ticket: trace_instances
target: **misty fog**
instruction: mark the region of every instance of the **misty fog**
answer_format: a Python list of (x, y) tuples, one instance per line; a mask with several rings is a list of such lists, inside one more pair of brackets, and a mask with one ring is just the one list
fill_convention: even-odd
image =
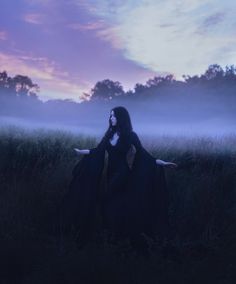
[(8, 104), (2, 105), (0, 110), (1, 126), (15, 125), (29, 129), (37, 129), (39, 128), (60, 130), (100, 137), (107, 130), (110, 111), (113, 107), (122, 105), (126, 107), (130, 114), (134, 131), (140, 136), (153, 138), (159, 136), (165, 135), (170, 136), (218, 136), (236, 134), (236, 98), (229, 95), (216, 96), (208, 93), (182, 94), (172, 94), (161, 94), (154, 97), (138, 99), (134, 98), (116, 98), (109, 101), (94, 101), (79, 103), (81, 104), (70, 101), (49, 101), (45, 103), (35, 103), (25, 106), (24, 104), (20, 105)]

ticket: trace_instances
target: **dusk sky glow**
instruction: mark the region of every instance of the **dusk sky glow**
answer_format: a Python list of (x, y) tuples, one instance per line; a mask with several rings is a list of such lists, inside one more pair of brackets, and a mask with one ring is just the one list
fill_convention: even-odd
[(83, 92), (89, 92), (96, 82), (108, 78), (112, 80), (121, 82), (125, 90), (133, 89), (136, 83), (145, 83), (148, 79), (160, 74), (173, 73), (178, 80), (185, 74), (201, 74), (211, 64), (217, 63), (223, 66), (236, 63), (236, 0), (230, 0), (109, 0), (1, 0), (0, 17), (0, 72), (6, 70), (11, 77), (19, 74), (29, 76), (35, 83), (39, 84), (41, 90), (39, 96), (41, 100), (56, 99), (71, 99), (78, 101)]

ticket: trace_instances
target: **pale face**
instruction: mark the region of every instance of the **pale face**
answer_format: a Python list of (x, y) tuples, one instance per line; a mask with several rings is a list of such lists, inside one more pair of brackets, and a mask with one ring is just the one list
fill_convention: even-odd
[(110, 116), (110, 118), (112, 126), (115, 126), (117, 123), (117, 119), (113, 110), (112, 109)]

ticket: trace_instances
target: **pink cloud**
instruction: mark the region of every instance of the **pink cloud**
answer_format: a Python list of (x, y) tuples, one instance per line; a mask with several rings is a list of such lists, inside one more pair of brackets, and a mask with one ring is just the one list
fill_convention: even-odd
[(93, 4), (86, 0), (77, 0), (75, 3), (80, 7), (91, 13), (95, 13), (98, 12), (98, 8), (97, 8), (96, 4)]
[(83, 94), (87, 92), (92, 87), (86, 86), (86, 87), (81, 84), (74, 83), (68, 80), (63, 79), (54, 77), (53, 80), (48, 81), (44, 83), (44, 93), (47, 94), (51, 94), (51, 99), (55, 98), (56, 99), (60, 98), (61, 99), (68, 99), (70, 98), (76, 101), (81, 101), (81, 100), (84, 96)]
[(69, 24), (68, 27), (75, 30), (85, 31), (92, 30), (98, 30), (104, 27), (104, 23), (103, 21), (99, 21), (97, 22), (90, 22), (86, 24), (77, 23)]
[(0, 64), (3, 69), (11, 73), (16, 74), (29, 75), (27, 76), (33, 77), (37, 79), (42, 79), (49, 80), (52, 76), (53, 75), (45, 71), (44, 65), (39, 68), (38, 68), (29, 64), (23, 59), (19, 56), (9, 55), (11, 54), (0, 53)]
[(0, 65), (2, 69), (1, 71), (6, 70), (10, 76), (14, 76), (18, 74), (29, 76), (32, 80), (40, 86), (41, 92), (41, 98), (43, 99), (44, 95), (51, 93), (58, 97), (66, 99), (67, 98), (71, 98), (75, 100), (80, 101), (80, 97), (83, 97), (83, 93), (88, 91), (92, 86), (87, 82), (80, 82), (77, 78), (72, 78), (68, 72), (60, 69), (60, 67), (54, 62), (42, 57), (34, 57), (30, 55), (20, 56), (2, 53), (0, 51)]
[(108, 26), (103, 20), (102, 20), (94, 22), (90, 22), (86, 24), (77, 23), (73, 23), (68, 25), (68, 28), (75, 30), (82, 31), (94, 31), (96, 36), (100, 39), (109, 42), (112, 46), (113, 47), (117, 49), (122, 49), (123, 45), (121, 39), (117, 36), (119, 27)]
[(121, 49), (125, 46), (124, 45), (120, 37), (117, 35), (118, 33), (119, 28), (117, 27), (108, 27), (101, 29), (96, 32), (97, 37), (101, 39), (102, 40), (109, 42), (112, 46), (113, 47), (117, 49)]
[(23, 20), (28, 23), (37, 25), (41, 25), (43, 22), (43, 18), (45, 17), (41, 14), (35, 13), (28, 13), (30, 14), (26, 14), (23, 16)]

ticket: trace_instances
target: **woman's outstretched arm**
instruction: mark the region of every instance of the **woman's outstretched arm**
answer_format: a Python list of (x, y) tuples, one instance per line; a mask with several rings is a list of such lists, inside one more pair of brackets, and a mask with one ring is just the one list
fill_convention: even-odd
[(75, 152), (79, 155), (86, 155), (90, 154), (90, 150), (88, 149), (82, 149), (74, 148)]
[(177, 164), (172, 162), (168, 162), (158, 159), (156, 159), (156, 163), (159, 165), (172, 168), (176, 168), (177, 166)]
[(97, 151), (102, 150), (106, 148), (106, 141), (104, 136), (98, 144), (97, 147), (89, 149), (82, 149), (74, 148), (75, 152), (79, 155), (87, 155), (94, 151), (99, 150)]

